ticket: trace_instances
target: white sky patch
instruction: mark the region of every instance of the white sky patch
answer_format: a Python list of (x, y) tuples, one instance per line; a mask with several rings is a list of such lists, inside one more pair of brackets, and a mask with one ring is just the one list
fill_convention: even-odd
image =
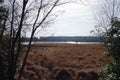
[(55, 26), (48, 29), (48, 33), (51, 34), (53, 33), (54, 35), (52, 36), (89, 36), (93, 34), (90, 34), (90, 31), (93, 30), (95, 25), (94, 22), (92, 11), (91, 6), (94, 6), (92, 5), (97, 4), (97, 0), (88, 0), (88, 1), (87, 5), (77, 4), (68, 4), (64, 6), (57, 7), (54, 11), (63, 10), (66, 12), (58, 16), (57, 20), (54, 25)]

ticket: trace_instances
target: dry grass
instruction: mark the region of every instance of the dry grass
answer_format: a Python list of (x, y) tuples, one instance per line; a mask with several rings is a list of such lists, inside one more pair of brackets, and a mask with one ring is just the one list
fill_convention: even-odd
[[(34, 47), (33, 45), (29, 55), (27, 62), (27, 65), (25, 71), (28, 72), (27, 74), (31, 71), (32, 71), (30, 75), (34, 74), (35, 75), (40, 77), (45, 80), (50, 79), (53, 73), (54, 72), (62, 70), (60, 69), (65, 69), (69, 70), (70, 73), (71, 71), (73, 75), (74, 73), (74, 77), (77, 76), (77, 75), (80, 71), (85, 72), (96, 71), (94, 72), (101, 70), (103, 66), (103, 64), (108, 62), (111, 60), (103, 53), (107, 50), (103, 45), (97, 44), (61, 44), (53, 44), (48, 43), (44, 44), (36, 44)], [(30, 68), (33, 67), (35, 68)], [(24, 78), (26, 78), (25, 76)], [(39, 72), (36, 72), (37, 71)]]

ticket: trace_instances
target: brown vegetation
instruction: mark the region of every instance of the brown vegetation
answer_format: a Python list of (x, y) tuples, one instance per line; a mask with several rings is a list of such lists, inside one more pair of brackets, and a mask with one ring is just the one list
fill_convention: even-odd
[(30, 77), (33, 80), (59, 80), (58, 78), (62, 77), (61, 78), (61, 80), (66, 80), (67, 77), (67, 80), (98, 80), (98, 74), (97, 76), (96, 72), (102, 69), (103, 65), (104, 64), (110, 61), (110, 57), (109, 59), (104, 53), (106, 50), (106, 49), (103, 45), (93, 44), (61, 44), (53, 44), (47, 43), (49, 44), (37, 44), (33, 46), (32, 47), (32, 48), (29, 55), (23, 76), (23, 77), (25, 80), (29, 80)]

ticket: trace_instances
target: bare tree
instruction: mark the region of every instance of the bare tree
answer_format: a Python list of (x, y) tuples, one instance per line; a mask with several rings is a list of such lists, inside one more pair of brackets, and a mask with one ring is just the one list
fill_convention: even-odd
[[(27, 58), (28, 57), (31, 46), (31, 43), (33, 39), (34, 34), (35, 34), (37, 29), (43, 29), (47, 27), (53, 22), (55, 21), (56, 15), (57, 14), (53, 13), (54, 8), (56, 8), (56, 7), (67, 3), (74, 2), (74, 0), (73, 1), (71, 0), (8, 0), (6, 4), (7, 4), (7, 10), (6, 15), (7, 15), (4, 21), (4, 25), (2, 31), (3, 29), (2, 35), (7, 37), (6, 39), (8, 40), (6, 45), (8, 46), (6, 51), (7, 58), (6, 56), (7, 63), (6, 61), (7, 66), (6, 70), (6, 74), (5, 74), (7, 78), (3, 80), (14, 80), (15, 78), (15, 76), (17, 80), (21, 80), (22, 73), (23, 73)], [(29, 28), (30, 30), (30, 38), (28, 46), (20, 68), (18, 77), (17, 78), (16, 76), (18, 63), (19, 57), (21, 53), (22, 47), (22, 37), (24, 34), (25, 31), (26, 33)]]
[(104, 39), (105, 46), (106, 46), (108, 50), (107, 55), (111, 56), (113, 59), (113, 61), (108, 64), (107, 68), (102, 71), (101, 73), (102, 75), (100, 80), (118, 80), (120, 79), (119, 75), (120, 77), (120, 53), (119, 55), (120, 51), (120, 0), (102, 0), (102, 1), (97, 10), (97, 12), (95, 16), (96, 16), (97, 25), (96, 27), (96, 31), (99, 35), (103, 37)]
[(94, 32), (98, 34), (97, 35), (101, 36), (105, 35), (105, 34), (111, 27), (111, 20), (116, 17), (116, 18), (120, 18), (120, 1), (118, 0), (101, 0), (98, 2), (100, 3), (95, 6), (97, 8), (94, 8), (94, 17), (96, 22), (95, 31), (97, 32)]

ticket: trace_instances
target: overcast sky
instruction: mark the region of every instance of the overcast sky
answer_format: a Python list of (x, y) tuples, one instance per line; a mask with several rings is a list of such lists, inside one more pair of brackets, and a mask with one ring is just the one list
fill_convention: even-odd
[(61, 14), (60, 14), (57, 19), (55, 23), (52, 28), (47, 29), (47, 31), (46, 35), (48, 34), (52, 34), (52, 36), (88, 36), (93, 35), (89, 32), (92, 30), (93, 30), (95, 25), (93, 17), (92, 9), (91, 7), (95, 6), (93, 5), (97, 3), (97, 0), (86, 0), (85, 4), (84, 5), (82, 4), (69, 4), (62, 6), (58, 8), (55, 9), (63, 10), (66, 12)]
[[(37, 38), (38, 37), (43, 36), (89, 36), (94, 35), (89, 32), (94, 29), (95, 24), (94, 22), (92, 8), (95, 4), (99, 3), (98, 0), (81, 0), (85, 2), (84, 3), (78, 4), (67, 4), (63, 6), (63, 5), (59, 7), (56, 7), (54, 11), (59, 11), (57, 10), (64, 11), (66, 12), (59, 14), (59, 15), (55, 21), (55, 23), (43, 33), (36, 33)], [(28, 35), (29, 37), (29, 32)], [(39, 35), (40, 34), (42, 35)]]

